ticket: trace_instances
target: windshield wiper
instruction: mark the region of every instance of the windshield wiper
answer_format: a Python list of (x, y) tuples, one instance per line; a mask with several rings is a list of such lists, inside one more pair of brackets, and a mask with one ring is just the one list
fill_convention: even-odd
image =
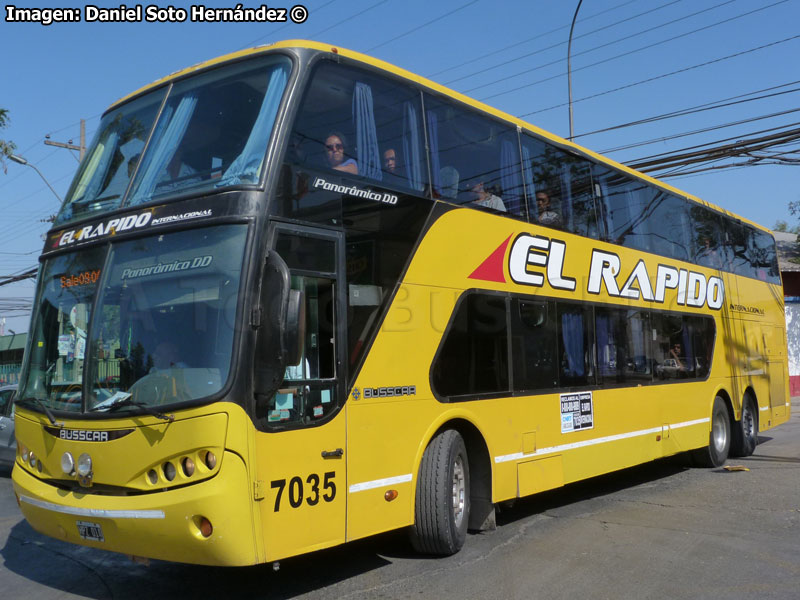
[(112, 412), (121, 408), (130, 407), (138, 408), (147, 414), (157, 417), (157, 418), (171, 422), (174, 421), (174, 415), (169, 415), (162, 413), (144, 402), (135, 401), (128, 397), (117, 401), (108, 406), (107, 412)]
[(63, 422), (58, 422), (53, 414), (47, 406), (42, 400), (32, 397), (28, 397), (19, 402), (28, 402), (32, 403), (41, 408), (53, 426), (62, 427), (65, 425)]

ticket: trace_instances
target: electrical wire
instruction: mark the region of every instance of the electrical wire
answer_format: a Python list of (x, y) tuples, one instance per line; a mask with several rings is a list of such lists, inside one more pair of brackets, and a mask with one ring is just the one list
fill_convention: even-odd
[[(789, 1), (790, 0), (779, 0), (772, 4), (740, 14), (736, 16), (669, 38), (617, 55), (572, 70), (573, 73), (611, 62), (618, 59), (664, 44), (734, 21), (764, 10), (771, 8)], [(480, 99), (484, 101), (516, 91), (544, 83), (567, 75), (566, 70), (556, 75), (520, 86), (482, 98)], [(485, 84), (478, 87), (485, 87), (509, 78), (505, 77), (489, 84)], [(524, 71), (512, 76), (517, 77), (528, 72)], [(469, 92), (479, 88), (475, 87), (465, 91)]]

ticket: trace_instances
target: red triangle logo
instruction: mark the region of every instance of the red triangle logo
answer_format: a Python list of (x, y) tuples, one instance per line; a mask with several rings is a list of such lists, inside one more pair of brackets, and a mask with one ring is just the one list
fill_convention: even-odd
[(474, 272), (468, 278), (493, 282), (506, 283), (506, 279), (504, 273), (504, 260), (506, 250), (512, 236), (510, 235), (496, 250), (492, 252)]

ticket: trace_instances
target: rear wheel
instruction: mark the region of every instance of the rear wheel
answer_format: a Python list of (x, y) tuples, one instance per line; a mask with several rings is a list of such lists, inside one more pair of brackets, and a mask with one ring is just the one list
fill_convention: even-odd
[(750, 394), (746, 395), (743, 403), (741, 420), (734, 425), (731, 450), (732, 455), (744, 457), (752, 455), (758, 443), (758, 415), (755, 403)]
[(711, 427), (708, 446), (693, 451), (692, 455), (696, 464), (703, 467), (718, 467), (723, 465), (727, 459), (731, 444), (731, 425), (729, 413), (726, 402), (718, 395), (714, 401), (711, 419)]
[(454, 430), (446, 430), (436, 435), (425, 450), (420, 467), (416, 491), (415, 522), (411, 530), (411, 541), (415, 550), (422, 553), (438, 555), (450, 555), (459, 551), (465, 542), (469, 517), (470, 503), (469, 493), (470, 487), (469, 467), (465, 444), (460, 434)]

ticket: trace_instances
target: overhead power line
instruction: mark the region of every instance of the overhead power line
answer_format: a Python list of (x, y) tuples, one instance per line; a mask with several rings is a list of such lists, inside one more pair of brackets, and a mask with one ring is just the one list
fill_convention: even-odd
[(574, 136), (576, 138), (589, 136), (611, 131), (658, 121), (736, 105), (774, 97), (800, 91), (800, 87), (789, 90), (747, 98), (748, 96), (789, 86), (799, 84), (800, 80), (799, 80), (746, 93), (670, 112), (599, 129)]
[[(477, 71), (445, 82), (445, 85), (450, 85), (456, 82), (473, 77), (488, 71), (494, 70), (500, 66), (504, 66), (558, 47), (567, 45), (568, 41), (561, 41), (516, 57), (504, 60)], [(674, 0), (668, 3), (616, 22), (573, 37), (573, 40), (577, 40), (632, 20), (652, 13), (684, 0)], [(623, 41), (652, 30), (642, 31), (627, 37), (618, 39), (608, 43), (573, 55), (578, 56), (618, 42)], [(537, 67), (522, 72), (525, 73), (565, 61), (561, 58), (555, 61), (541, 65)], [(727, 0), (721, 4), (728, 4), (738, 0)], [(482, 85), (469, 90), (479, 89)], [(710, 10), (720, 5), (704, 10)], [(496, 81), (502, 81), (507, 78), (504, 78)]]
[[(714, 27), (734, 21), (789, 1), (790, 0), (779, 0), (778, 2), (756, 9), (747, 12), (691, 31), (628, 51), (572, 70), (574, 72), (583, 70), (603, 64), (670, 42), (710, 29)], [(566, 76), (566, 71), (553, 76), (533, 82), (521, 85), (511, 89), (482, 98), (480, 99), (484, 101), (516, 91), (550, 81), (562, 77)], [(466, 91), (469, 92), (510, 78), (509, 76), (501, 79)], [(524, 71), (510, 77), (517, 77), (529, 71)]]
[[(742, 51), (722, 57), (666, 73), (600, 92), (574, 100), (573, 104), (613, 93), (679, 74), (735, 58), (792, 41), (800, 38), (800, 34)], [(561, 103), (556, 105), (522, 114), (517, 116), (521, 118), (567, 106), (568, 103)]]

